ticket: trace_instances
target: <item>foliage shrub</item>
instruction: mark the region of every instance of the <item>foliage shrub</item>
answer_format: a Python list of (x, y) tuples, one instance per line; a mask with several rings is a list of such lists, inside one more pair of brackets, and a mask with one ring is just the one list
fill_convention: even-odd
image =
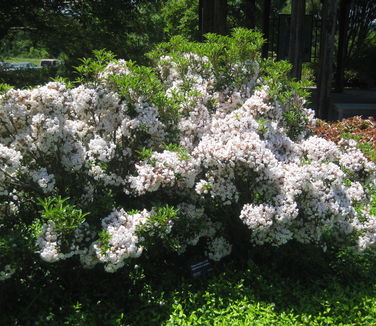
[(0, 70), (0, 83), (7, 83), (17, 88), (36, 87), (34, 86), (42, 85), (50, 81), (54, 78), (63, 73), (62, 68), (52, 67), (37, 69), (24, 69), (20, 70), (8, 71)]
[(340, 147), (333, 142), (313, 135), (307, 126), (315, 122), (312, 111), (305, 109), (304, 91), (301, 84), (288, 79), (289, 65), (284, 62), (262, 61), (258, 52), (263, 42), (259, 33), (236, 28), (230, 36), (207, 35), (205, 43), (191, 43), (178, 36), (159, 46), (149, 56), (155, 65), (146, 68), (123, 60), (114, 60), (111, 53), (96, 51), (96, 60), (86, 59), (78, 70), (81, 75), (79, 87), (55, 81), (32, 89), (10, 89), (0, 96), (0, 210), (2, 278), (6, 278), (22, 267), (22, 257), (37, 252), (43, 260), (51, 263), (77, 256), (84, 267), (91, 268), (101, 262), (107, 272), (114, 272), (141, 255), (152, 259), (183, 254), (193, 248), (216, 262), (235, 250), (262, 245), (281, 246), (291, 241), (321, 246), (324, 250), (329, 244), (356, 246), (363, 251), (376, 243), (376, 223), (371, 214), (367, 189), (374, 180), (375, 166), (350, 142)]

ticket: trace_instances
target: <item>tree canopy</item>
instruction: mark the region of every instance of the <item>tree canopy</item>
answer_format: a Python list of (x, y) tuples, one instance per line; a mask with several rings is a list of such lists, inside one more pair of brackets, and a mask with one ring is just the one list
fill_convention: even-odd
[(0, 39), (4, 38), (12, 29), (20, 29), (29, 31), (32, 39), (40, 41), (54, 57), (63, 52), (69, 59), (87, 56), (95, 49), (105, 48), (114, 51), (120, 56), (132, 59), (150, 49), (149, 45), (162, 40), (162, 32), (161, 15), (157, 15), (161, 1), (131, 0), (96, 0), (78, 1), (48, 0), (22, 1), (12, 2), (1, 0), (0, 19)]

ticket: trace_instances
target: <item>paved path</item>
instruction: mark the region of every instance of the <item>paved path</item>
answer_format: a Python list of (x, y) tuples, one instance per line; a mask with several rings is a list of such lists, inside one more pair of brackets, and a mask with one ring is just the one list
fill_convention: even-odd
[[(358, 115), (366, 118), (367, 117), (372, 116), (376, 119), (376, 89), (370, 90), (349, 89), (345, 89), (343, 93), (331, 93), (331, 108), (329, 116), (329, 120), (336, 120), (353, 116)], [(311, 96), (310, 100), (312, 103), (308, 104), (308, 107), (317, 110), (317, 89), (311, 89)]]

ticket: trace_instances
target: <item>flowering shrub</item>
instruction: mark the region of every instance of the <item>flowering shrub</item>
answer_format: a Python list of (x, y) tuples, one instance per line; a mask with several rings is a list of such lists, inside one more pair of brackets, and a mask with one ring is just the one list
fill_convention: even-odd
[(149, 257), (166, 252), (181, 254), (190, 247), (197, 246), (216, 262), (230, 253), (233, 245), (241, 239), (252, 245), (280, 246), (292, 240), (326, 246), (328, 241), (348, 239), (358, 241), (359, 248), (363, 249), (376, 244), (376, 228), (369, 206), (362, 204), (362, 210), (356, 209), (358, 202), (367, 202), (367, 187), (374, 181), (375, 165), (350, 143), (341, 147), (330, 141), (311, 135), (307, 125), (315, 123), (312, 112), (304, 107), (304, 95), (300, 84), (287, 79), (288, 66), (284, 63), (262, 62), (258, 51), (262, 43), (259, 33), (238, 29), (230, 37), (208, 35), (206, 43), (199, 44), (187, 42), (179, 37), (159, 46), (150, 56), (154, 63), (153, 68), (141, 67), (123, 60), (114, 60), (110, 54), (97, 51), (97, 60), (85, 60), (79, 71), (82, 77), (80, 85), (75, 87), (61, 82), (51, 82), (43, 86), (27, 90), (11, 89), (0, 96), (0, 194), (1, 259), (4, 264), (3, 279), (18, 265), (15, 250), (35, 247), (44, 261), (54, 262), (78, 255), (85, 268), (104, 262), (106, 271), (113, 272), (122, 267), (132, 258), (140, 257), (145, 249)]

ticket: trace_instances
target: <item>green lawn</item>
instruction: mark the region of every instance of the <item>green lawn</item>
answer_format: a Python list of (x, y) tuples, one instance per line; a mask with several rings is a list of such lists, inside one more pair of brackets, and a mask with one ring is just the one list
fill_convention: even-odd
[(39, 58), (31, 58), (15, 57), (5, 58), (5, 62), (15, 63), (20, 62), (29, 62), (34, 64), (38, 66), (40, 66), (40, 63), (41, 59)]

